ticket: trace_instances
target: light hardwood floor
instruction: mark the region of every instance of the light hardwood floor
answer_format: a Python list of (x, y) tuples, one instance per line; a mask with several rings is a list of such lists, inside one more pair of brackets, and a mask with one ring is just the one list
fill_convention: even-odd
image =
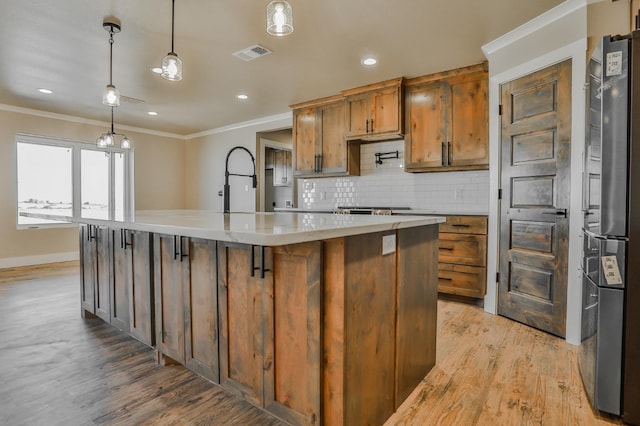
[[(233, 425), (278, 425), (283, 423), (180, 366), (158, 366), (152, 350), (97, 319), (85, 320), (80, 319), (78, 265), (74, 262), (44, 266), (0, 270), (0, 425), (180, 424)], [(582, 388), (577, 363), (578, 349), (562, 340), (501, 317), (484, 313), (481, 308), (451, 300), (440, 300), (438, 306), (438, 341), (436, 366), (386, 424), (391, 425), (576, 425), (621, 424), (617, 419), (601, 417), (592, 411)]]

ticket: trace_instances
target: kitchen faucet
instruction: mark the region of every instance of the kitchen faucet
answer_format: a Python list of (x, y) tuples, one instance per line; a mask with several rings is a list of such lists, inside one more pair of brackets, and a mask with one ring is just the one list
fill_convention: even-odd
[[(257, 188), (257, 180), (255, 159), (252, 153), (246, 148), (242, 146), (236, 146), (229, 151), (226, 157), (225, 166), (225, 179), (223, 195), (224, 195), (224, 213), (230, 213), (230, 194), (229, 175), (237, 176), (252, 177), (252, 184), (253, 188)], [(250, 155), (253, 165), (253, 175), (243, 174), (229, 173), (228, 167), (228, 163), (231, 153), (237, 149), (241, 149), (245, 151)]]

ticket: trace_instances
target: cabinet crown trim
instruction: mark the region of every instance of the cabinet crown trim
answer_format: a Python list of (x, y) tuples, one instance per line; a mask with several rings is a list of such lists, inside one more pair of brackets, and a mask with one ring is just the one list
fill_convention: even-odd
[(408, 79), (406, 79), (404, 83), (405, 87), (418, 85), (425, 83), (434, 82), (445, 79), (449, 79), (454, 77), (463, 76), (474, 73), (488, 73), (488, 62), (485, 61), (481, 63), (469, 66), (426, 75)]
[(349, 89), (344, 90), (341, 92), (345, 97), (371, 91), (388, 87), (398, 86), (402, 86), (404, 81), (404, 77), (399, 77), (392, 79), (388, 80), (367, 85)]

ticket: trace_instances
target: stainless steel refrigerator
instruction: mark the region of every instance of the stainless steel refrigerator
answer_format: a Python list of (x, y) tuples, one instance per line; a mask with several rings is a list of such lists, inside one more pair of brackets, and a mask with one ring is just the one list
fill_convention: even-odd
[(580, 370), (585, 388), (592, 404), (598, 410), (622, 416), (627, 423), (640, 424), (640, 304), (640, 157), (640, 31), (625, 36), (603, 37), (588, 63), (587, 118), (584, 185), (584, 211), (582, 276), (582, 341), (580, 357)]

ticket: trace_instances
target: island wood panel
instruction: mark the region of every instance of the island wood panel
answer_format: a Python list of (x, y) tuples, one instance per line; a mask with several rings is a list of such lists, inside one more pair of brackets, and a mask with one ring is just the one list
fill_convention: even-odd
[(129, 242), (124, 229), (110, 228), (110, 235), (112, 243), (109, 249), (109, 258), (113, 263), (112, 267), (111, 300), (111, 316), (110, 321), (112, 325), (126, 332), (130, 332), (130, 304), (131, 300), (130, 293), (130, 285), (132, 281), (132, 263), (131, 249), (126, 246)]
[(81, 224), (79, 228), (80, 264), (80, 287), (81, 309), (81, 314), (83, 318), (88, 318), (94, 316), (95, 312), (95, 293), (96, 271), (96, 245), (92, 241), (92, 225), (85, 224)]
[(153, 268), (154, 260), (152, 255), (153, 251), (153, 239), (151, 233), (142, 231), (126, 231), (131, 245), (131, 261), (130, 265), (132, 269), (131, 275), (130, 292), (131, 297), (130, 310), (130, 334), (142, 342), (150, 346), (155, 345), (154, 326), (154, 304), (153, 281)]
[(265, 308), (266, 331), (265, 336), (264, 392), (266, 409), (295, 425), (322, 425), (321, 412), (321, 388), (320, 384), (321, 356), (321, 305), (322, 242), (313, 242), (269, 248), (273, 257), (273, 287), (266, 287)]
[(165, 364), (169, 364), (175, 361), (185, 364), (184, 295), (182, 280), (183, 276), (182, 265), (182, 260), (179, 256), (177, 244), (181, 237), (169, 235), (154, 234), (155, 303), (156, 319), (156, 339), (159, 361)]
[(219, 382), (218, 333), (217, 267), (217, 250), (215, 241), (195, 238), (183, 238), (181, 252), (189, 256), (183, 261), (183, 279), (186, 303), (184, 307), (185, 313), (185, 362), (187, 367), (197, 373), (217, 383)]
[(110, 244), (109, 228), (101, 226), (93, 226), (96, 248), (96, 283), (95, 285), (96, 315), (105, 321), (109, 323), (111, 318), (111, 257), (109, 256)]
[(397, 289), (396, 362), (395, 407), (397, 409), (400, 405), (420, 383), (435, 364), (436, 358), (437, 310), (437, 275), (438, 255), (436, 249), (438, 245), (438, 226), (425, 226), (423, 227), (397, 230), (398, 243), (397, 260), (398, 264)]
[[(218, 280), (219, 318), (220, 384), (226, 388), (258, 406), (264, 406), (264, 340), (265, 328), (263, 310), (265, 295), (265, 287), (272, 287), (272, 272), (267, 272), (264, 278), (260, 278), (260, 271), (256, 271), (252, 278), (250, 269), (251, 257), (255, 256), (255, 265), (259, 265), (259, 249), (251, 245), (222, 242), (218, 242)], [(271, 250), (265, 250), (265, 263), (267, 269), (272, 269)]]
[(323, 278), (322, 321), (322, 391), (323, 423), (327, 425), (345, 425), (345, 359), (344, 355), (345, 345), (345, 267), (344, 263), (345, 247), (345, 238), (336, 238), (324, 241), (324, 251), (323, 255), (324, 267)]
[(396, 323), (395, 319), (396, 281), (396, 257), (395, 253), (382, 256), (382, 235), (395, 235), (395, 232), (365, 234), (346, 237), (345, 252), (344, 256), (345, 262), (345, 372), (344, 385), (346, 397), (345, 424), (381, 424), (394, 412), (395, 374), (395, 341)]

